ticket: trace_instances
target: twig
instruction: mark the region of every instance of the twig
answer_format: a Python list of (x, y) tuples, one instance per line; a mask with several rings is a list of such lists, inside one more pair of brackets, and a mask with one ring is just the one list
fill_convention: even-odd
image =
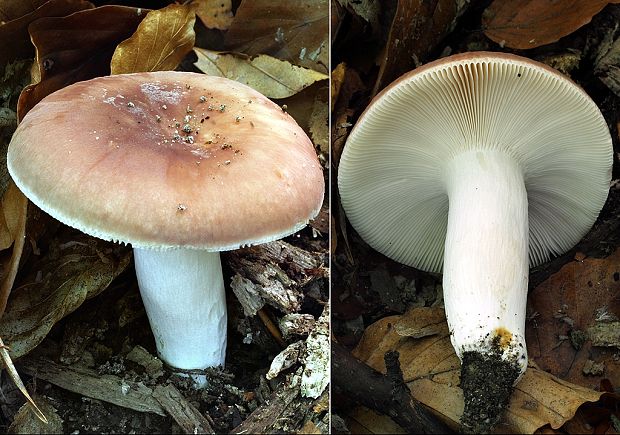
[(334, 389), (338, 392), (349, 397), (356, 402), (390, 417), (398, 424), (409, 433), (442, 434), (452, 433), (451, 429), (438, 420), (412, 397), (408, 388), (404, 381), (398, 358), (398, 352), (387, 352), (384, 358), (388, 374), (384, 375), (355, 358), (348, 350), (338, 343), (332, 341), (332, 378)]
[(271, 319), (266, 311), (266, 307), (262, 307), (257, 313), (260, 318), (267, 329), (282, 348), (285, 348), (287, 345), (282, 336), (281, 332)]

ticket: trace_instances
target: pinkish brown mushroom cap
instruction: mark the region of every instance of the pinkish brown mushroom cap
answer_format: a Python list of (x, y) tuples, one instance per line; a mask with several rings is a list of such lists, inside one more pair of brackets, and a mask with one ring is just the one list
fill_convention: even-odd
[(263, 95), (244, 85), (227, 79), (183, 72), (154, 72), (102, 77), (69, 86), (46, 97), (26, 115), (13, 136), (8, 153), (9, 170), (18, 187), (39, 207), (63, 222), (99, 238), (130, 243), (135, 247), (165, 249), (187, 247), (217, 251), (274, 240), (296, 232), (318, 213), (323, 200), (324, 186), (322, 171), (312, 143), (291, 117)]

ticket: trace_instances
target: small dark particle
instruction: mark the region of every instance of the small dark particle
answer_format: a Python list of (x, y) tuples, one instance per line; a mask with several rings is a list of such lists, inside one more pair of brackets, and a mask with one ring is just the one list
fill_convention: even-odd
[(225, 143), (221, 145), (221, 149), (223, 150), (227, 149), (231, 149), (232, 147), (232, 145)]
[(46, 58), (43, 62), (42, 66), (45, 71), (48, 72), (53, 68), (54, 64), (54, 63), (53, 59), (49, 58)]
[(128, 102), (127, 104), (127, 108), (128, 107), (132, 108), (135, 107), (135, 104), (131, 102)]
[(288, 106), (285, 104), (284, 103), (281, 107), (282, 111), (286, 113), (287, 112)]
[(185, 85), (186, 89), (189, 89), (187, 90), (191, 89), (191, 86), (189, 84), (187, 84)]
[(187, 206), (183, 204), (178, 204), (177, 206), (177, 210), (181, 212), (186, 210), (187, 208)]

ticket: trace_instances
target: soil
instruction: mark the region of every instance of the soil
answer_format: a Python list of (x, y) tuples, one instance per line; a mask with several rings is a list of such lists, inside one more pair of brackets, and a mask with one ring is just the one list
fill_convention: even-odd
[(513, 391), (513, 384), (519, 374), (519, 369), (515, 364), (501, 359), (501, 351), (496, 353), (483, 354), (478, 352), (464, 352), (461, 369), (461, 387), (463, 391), (465, 402), (465, 406), (461, 421), (463, 433), (488, 433), (499, 421)]

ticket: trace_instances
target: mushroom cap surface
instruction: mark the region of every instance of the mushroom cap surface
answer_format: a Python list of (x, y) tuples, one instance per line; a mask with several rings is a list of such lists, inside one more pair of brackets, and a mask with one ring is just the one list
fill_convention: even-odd
[(503, 53), (475, 52), (455, 55), (432, 62), (402, 76), (375, 97), (358, 121), (349, 136), (340, 161), (338, 179), (341, 202), (350, 222), (364, 240), (381, 253), (400, 262), (426, 271), (440, 272), (442, 268), (449, 203), (442, 172), (449, 161), (470, 150), (502, 150), (512, 156), (521, 168), (528, 195), (530, 267), (568, 250), (583, 237), (595, 221), (607, 198), (612, 166), (612, 142), (606, 122), (597, 106), (581, 88), (552, 68), (529, 59)]
[(17, 185), (35, 204), (55, 218), (86, 233), (106, 240), (121, 241), (141, 248), (172, 249), (180, 247), (220, 251), (274, 240), (296, 232), (319, 212), (324, 192), (323, 172), (311, 141), (291, 117), (269, 99), (249, 87), (232, 80), (192, 73), (166, 71), (109, 76), (73, 84), (46, 97), (26, 115), (13, 136), (8, 153), (8, 169)]

